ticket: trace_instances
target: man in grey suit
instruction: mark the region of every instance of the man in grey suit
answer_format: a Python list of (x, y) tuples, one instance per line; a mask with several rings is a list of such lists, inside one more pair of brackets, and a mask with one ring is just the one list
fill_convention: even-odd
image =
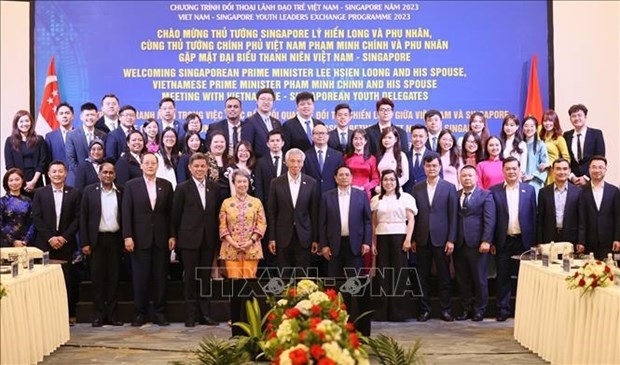
[(97, 108), (95, 104), (88, 102), (81, 106), (80, 118), (82, 122), (82, 126), (71, 131), (67, 135), (65, 146), (67, 159), (70, 171), (76, 173), (79, 166), (85, 163), (89, 155), (89, 145), (91, 141), (97, 138), (105, 142), (107, 134), (95, 128), (95, 124), (97, 120)]

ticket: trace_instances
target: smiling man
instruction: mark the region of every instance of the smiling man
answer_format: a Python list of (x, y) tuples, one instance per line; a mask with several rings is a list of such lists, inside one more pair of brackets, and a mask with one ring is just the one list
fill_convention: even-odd
[(302, 92), (296, 95), (297, 114), (294, 118), (287, 120), (282, 127), (282, 133), (285, 143), (284, 149), (288, 150), (293, 148), (297, 148), (303, 151), (309, 149), (312, 145), (312, 132), (314, 127), (318, 124), (325, 124), (321, 121), (313, 117), (315, 107), (314, 102), (314, 95), (309, 92)]

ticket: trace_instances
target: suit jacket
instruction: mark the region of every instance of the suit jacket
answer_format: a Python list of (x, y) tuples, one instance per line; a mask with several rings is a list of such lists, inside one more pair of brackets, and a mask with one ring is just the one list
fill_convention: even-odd
[[(241, 139), (247, 141), (252, 145), (254, 153), (258, 159), (259, 158), (269, 154), (269, 150), (267, 146), (267, 141), (269, 132), (260, 114), (256, 112), (245, 120), (241, 132)], [(273, 117), (270, 117), (272, 125), (272, 129), (277, 129), (281, 128), (281, 122), (277, 119)]]
[[(358, 256), (361, 254), (361, 245), (366, 244), (370, 245), (372, 232), (370, 206), (366, 193), (355, 188), (351, 188), (348, 219), (349, 233), (349, 238), (352, 254)], [(339, 201), (339, 189), (335, 188), (324, 193), (321, 199), (319, 215), (319, 242), (321, 247), (330, 247), (333, 256), (340, 254), (341, 235), (341, 225)]]
[[(535, 244), (536, 226), (536, 195), (533, 187), (526, 183), (519, 183), (519, 223), (521, 230), (521, 237), (523, 245), (526, 250), (530, 249)], [(508, 230), (508, 218), (509, 220), (507, 198), (503, 182), (490, 187), (490, 192), (492, 193), (496, 208), (496, 222), (494, 244), (498, 250), (503, 250), (506, 239)]]
[[(538, 196), (537, 233), (537, 243), (547, 243), (553, 240), (556, 235), (556, 210), (554, 194), (555, 185), (551, 184), (540, 189)], [(566, 200), (563, 217), (563, 230), (562, 235), (568, 242), (577, 243), (579, 228), (579, 202), (582, 189), (572, 184), (568, 183), (567, 186)]]
[(172, 209), (172, 217), (171, 236), (177, 238), (177, 247), (181, 249), (187, 249), (198, 250), (203, 244), (210, 248), (214, 248), (218, 246), (219, 240), (218, 220), (220, 196), (220, 189), (215, 183), (205, 178), (205, 196), (206, 208), (203, 208), (198, 189), (192, 177), (178, 185), (174, 193)]
[[(335, 128), (329, 132), (328, 146), (334, 149), (339, 151), (344, 154), (346, 151), (346, 145), (344, 149), (342, 145), (341, 146), (340, 140), (339, 129)], [(353, 133), (353, 129), (349, 128), (348, 127), (347, 138), (347, 145), (349, 144), (352, 138)]]
[[(66, 151), (65, 141), (63, 140), (62, 135), (60, 128), (59, 128), (46, 134), (45, 139), (48, 146), (48, 152), (49, 161), (54, 161), (56, 160), (64, 162), (69, 167)], [(75, 171), (71, 170), (67, 170), (66, 184), (70, 186), (74, 186), (75, 182)]]
[(131, 179), (143, 176), (139, 161), (135, 159), (131, 153), (126, 153), (115, 163), (116, 169), (116, 182), (121, 185), (125, 184)]
[[(99, 183), (89, 185), (85, 188), (82, 194), (80, 220), (80, 231), (79, 229), (81, 244), (83, 247), (88, 245), (92, 248), (96, 247), (98, 241), (99, 227), (102, 213), (101, 198), (101, 184)], [(117, 221), (121, 228), (122, 216), (122, 186), (116, 186), (115, 192), (117, 200), (117, 210), (118, 208)]]
[(128, 151), (127, 142), (127, 138), (123, 129), (123, 128), (119, 126), (107, 136), (105, 148), (105, 155), (109, 158), (116, 162), (124, 153)]
[[(306, 126), (301, 124), (301, 122), (296, 115), (295, 117), (286, 121), (282, 126), (282, 135), (285, 142), (284, 151), (286, 151), (292, 148), (297, 148), (303, 151), (305, 151), (313, 145), (312, 141), (308, 139), (306, 132)], [(324, 124), (322, 121), (312, 117), (313, 127), (319, 124)]]
[[(27, 181), (33, 178), (36, 172), (40, 172), (44, 176), (48, 162), (48, 148), (42, 136), (36, 136), (37, 140), (34, 146), (28, 148), (27, 144), (21, 144), (18, 151), (14, 150), (10, 141), (11, 137), (6, 138), (4, 149), (5, 166), (7, 170), (11, 168), (19, 168), (24, 172), (25, 178)], [(30, 169), (25, 169), (23, 158), (24, 153), (29, 154), (31, 153), (34, 161), (34, 166)], [(43, 177), (41, 177), (38, 184), (42, 185)]]
[[(258, 159), (257, 163), (254, 170), (255, 176), (255, 196), (262, 201), (264, 207), (268, 209), (268, 200), (271, 182), (276, 176), (277, 171), (273, 164), (273, 162), (270, 153)], [(288, 170), (286, 164), (283, 163), (284, 153), (279, 160), (279, 164), (281, 164), (281, 175), (285, 175)]]
[(586, 252), (592, 248), (607, 248), (611, 251), (613, 241), (620, 241), (620, 190), (615, 186), (605, 182), (600, 209), (597, 209), (592, 190), (591, 184), (588, 184), (583, 187), (579, 203), (580, 210), (579, 215), (579, 237), (578, 242), (586, 245)]
[(136, 249), (149, 249), (154, 245), (159, 248), (167, 248), (170, 235), (171, 212), (173, 199), (173, 191), (171, 183), (164, 179), (156, 178), (156, 184), (157, 196), (154, 210), (151, 206), (145, 181), (143, 177), (139, 177), (131, 180), (126, 183), (124, 191), (122, 207), (122, 224), (123, 238), (133, 238)]
[(84, 189), (87, 186), (94, 183), (99, 182), (98, 173), (95, 169), (92, 163), (86, 163), (79, 166), (76, 174), (75, 183), (74, 187), (81, 193)]
[[(426, 179), (424, 168), (424, 158), (428, 156), (433, 154), (440, 158), (440, 156), (436, 153), (431, 151), (430, 149), (426, 148), (423, 153), (420, 157), (420, 164), (416, 169), (415, 164), (416, 155), (411, 149), (407, 155), (409, 166), (409, 179), (407, 183), (403, 186), (403, 190), (407, 192), (411, 191), (414, 185), (418, 184)], [(440, 177), (443, 178), (443, 171), (440, 172)]]
[[(184, 128), (183, 127), (183, 123), (182, 123), (175, 119), (173, 123), (173, 127), (176, 131), (178, 135), (177, 142), (180, 148), (183, 143), (185, 132)], [(162, 122), (159, 118), (157, 121), (159, 128), (160, 133), (163, 133), (163, 124)]]
[[(56, 229), (56, 213), (52, 185), (48, 185), (36, 190), (33, 200), (33, 221), (36, 231), (36, 243), (37, 247), (44, 251), (49, 251), (51, 259), (57, 259), (71, 262), (73, 253), (76, 249), (76, 235), (78, 230), (80, 209), (80, 196), (77, 190), (65, 184), (58, 229)], [(48, 242), (50, 238), (55, 236), (60, 236), (64, 237), (67, 243), (57, 250), (53, 249)]]
[(444, 247), (447, 241), (456, 242), (457, 233), (458, 200), (455, 186), (443, 179), (439, 179), (433, 198), (432, 205), (429, 201), (426, 181), (420, 182), (414, 186), (412, 195), (415, 199), (418, 208), (418, 212), (415, 219), (415, 226), (413, 234), (413, 239), (417, 245), (426, 246), (430, 237), (432, 247)]
[[(226, 118), (217, 122), (211, 123), (208, 127), (206, 141), (207, 139), (207, 148), (208, 148), (212, 134), (210, 133), (217, 130), (222, 132), (224, 134), (226, 141), (226, 149), (229, 150), (230, 140), (230, 136), (228, 126), (228, 122)], [(242, 134), (245, 127), (245, 123), (240, 123), (238, 127), (241, 127), (241, 138), (238, 140), (240, 141), (243, 139)]]
[[(66, 142), (65, 146), (68, 164), (70, 169), (76, 171), (78, 166), (84, 163), (89, 156), (89, 151), (88, 144), (84, 130), (81, 126), (69, 132), (66, 137)], [(105, 144), (107, 134), (97, 129), (94, 129), (94, 138), (100, 138)]]
[[(110, 133), (110, 129), (108, 127), (105, 123), (105, 119), (104, 116), (102, 116), (96, 121), (95, 126), (96, 129), (108, 134)], [(117, 128), (120, 123), (119, 119), (118, 121), (117, 119)]]
[[(368, 146), (370, 153), (376, 157), (377, 157), (380, 145), (381, 130), (378, 123), (377, 123), (365, 129), (367, 134)], [(409, 141), (407, 133), (404, 129), (398, 127), (394, 124), (392, 124), (398, 131), (401, 149), (401, 151), (406, 153), (409, 149)]]
[(313, 147), (312, 147), (305, 151), (306, 158), (303, 169), (303, 172), (319, 182), (320, 186), (320, 193), (336, 188), (336, 184), (334, 176), (336, 169), (344, 163), (342, 153), (328, 146), (324, 158), (324, 164), (322, 172), (319, 166), (317, 150)]
[(462, 189), (457, 192), (458, 206), (458, 230), (456, 246), (459, 247), (465, 245), (472, 248), (479, 247), (481, 242), (493, 243), (496, 215), (494, 200), (491, 193), (480, 188), (476, 187), (470, 196), (468, 201), (468, 205), (466, 209), (461, 206), (460, 201), (463, 190)]
[(297, 201), (294, 207), (292, 202), (288, 179), (288, 174), (284, 174), (273, 180), (270, 187), (268, 217), (269, 239), (276, 241), (277, 246), (284, 247), (288, 247), (292, 239), (294, 229), (297, 234), (300, 245), (305, 248), (309, 248), (312, 242), (318, 242), (318, 218), (319, 190), (318, 183), (312, 178), (302, 173), (300, 177), (300, 187)]
[(571, 170), (577, 177), (587, 175), (589, 178), (589, 166), (590, 158), (595, 155), (605, 155), (605, 142), (603, 136), (602, 131), (598, 129), (588, 127), (585, 138), (581, 161), (577, 161), (577, 156), (573, 155), (572, 142), (575, 133), (574, 129), (563, 133), (563, 135), (566, 141), (570, 157), (571, 165)]

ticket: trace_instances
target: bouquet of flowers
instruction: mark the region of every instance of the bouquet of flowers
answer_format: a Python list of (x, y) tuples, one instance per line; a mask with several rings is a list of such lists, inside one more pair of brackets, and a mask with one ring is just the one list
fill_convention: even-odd
[(352, 323), (348, 323), (348, 313), (340, 295), (333, 289), (322, 290), (317, 284), (309, 280), (302, 280), (295, 286), (289, 286), (284, 290), (281, 300), (273, 297), (268, 299), (272, 309), (267, 318), (265, 335), (264, 352), (266, 356), (272, 363), (281, 365), (290, 364), (316, 364), (320, 365), (337, 364), (369, 364), (367, 351), (361, 346), (360, 335)]
[(582, 295), (588, 291), (592, 291), (597, 287), (606, 287), (612, 283), (614, 279), (614, 275), (611, 267), (600, 260), (591, 260), (586, 263), (572, 275), (569, 275), (566, 279), (569, 289), (582, 288)]

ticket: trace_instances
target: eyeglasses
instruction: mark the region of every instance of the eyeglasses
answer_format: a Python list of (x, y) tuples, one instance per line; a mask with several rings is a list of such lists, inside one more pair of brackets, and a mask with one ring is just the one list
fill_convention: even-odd
[(380, 108), (377, 110), (381, 113), (387, 113), (392, 112), (392, 108)]
[(329, 133), (325, 132), (313, 132), (313, 135), (326, 135)]
[(136, 118), (136, 114), (132, 113), (124, 113), (120, 114), (121, 117)]

